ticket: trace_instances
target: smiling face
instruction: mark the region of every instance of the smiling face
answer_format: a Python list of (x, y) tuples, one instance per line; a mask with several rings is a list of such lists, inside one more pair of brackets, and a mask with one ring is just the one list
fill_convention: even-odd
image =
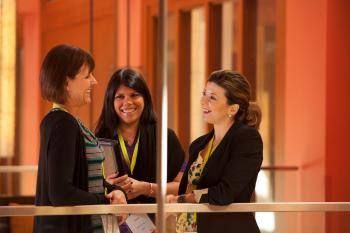
[(139, 122), (144, 109), (144, 99), (142, 95), (138, 92), (133, 89), (130, 88), (123, 85), (121, 85), (117, 90), (115, 94), (114, 105), (115, 112), (116, 112), (120, 119), (120, 124), (129, 125), (134, 124), (138, 124)]
[(95, 78), (90, 71), (89, 67), (85, 64), (80, 68), (80, 69), (79, 73), (74, 77), (74, 79), (67, 78), (67, 84), (66, 88), (67, 92), (67, 102), (70, 106), (79, 107), (83, 106), (83, 105), (91, 103), (91, 92), (93, 85), (97, 84), (97, 82)]
[(225, 95), (225, 89), (221, 87), (213, 82), (208, 82), (203, 92), (203, 95), (201, 99), (201, 105), (204, 119), (207, 123), (214, 124), (220, 124), (229, 122), (234, 120), (234, 116), (237, 112), (239, 107), (237, 104), (229, 105), (227, 102), (227, 98)]

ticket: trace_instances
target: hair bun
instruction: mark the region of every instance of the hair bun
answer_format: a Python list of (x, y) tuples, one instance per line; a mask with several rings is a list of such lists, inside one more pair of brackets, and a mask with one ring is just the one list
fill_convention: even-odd
[(251, 127), (258, 129), (259, 129), (262, 118), (262, 113), (260, 108), (256, 102), (249, 102), (249, 105), (247, 113), (245, 118), (244, 123)]

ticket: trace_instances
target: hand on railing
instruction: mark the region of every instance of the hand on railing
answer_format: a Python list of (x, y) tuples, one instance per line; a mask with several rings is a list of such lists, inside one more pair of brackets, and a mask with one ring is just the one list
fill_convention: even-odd
[[(126, 198), (124, 194), (121, 190), (115, 190), (106, 195), (106, 198), (109, 198), (111, 204), (127, 204)], [(118, 223), (121, 224), (125, 221), (128, 216), (127, 214), (123, 214), (121, 215), (117, 215)]]
[(177, 196), (172, 194), (170, 194), (166, 196), (166, 203), (177, 203)]

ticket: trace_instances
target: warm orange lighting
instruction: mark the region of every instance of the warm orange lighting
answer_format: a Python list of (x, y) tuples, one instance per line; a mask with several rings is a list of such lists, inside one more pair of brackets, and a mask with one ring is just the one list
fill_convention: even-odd
[(191, 118), (190, 127), (190, 140), (191, 142), (200, 136), (206, 133), (205, 124), (202, 115), (202, 111), (200, 106), (200, 102), (201, 94), (205, 85), (205, 80), (207, 79), (205, 76), (205, 15), (204, 7), (199, 7), (192, 10), (191, 15), (191, 76), (191, 81), (190, 88), (191, 86), (190, 97), (191, 102), (190, 105), (190, 114)]
[(0, 157), (12, 157), (14, 153), (15, 119), (15, 83), (16, 75), (15, 77), (16, 55), (16, 1), (12, 0), (0, 0), (0, 66), (0, 139)]

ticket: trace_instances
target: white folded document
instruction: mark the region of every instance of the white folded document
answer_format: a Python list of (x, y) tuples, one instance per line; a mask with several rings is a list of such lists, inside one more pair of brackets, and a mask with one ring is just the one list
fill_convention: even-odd
[(133, 233), (155, 233), (155, 231), (156, 227), (148, 216), (147, 214), (131, 214), (126, 220), (126, 222), (128, 226)]
[(118, 218), (114, 215), (110, 214), (111, 215), (101, 215), (104, 231), (104, 233), (120, 233), (119, 226), (117, 219)]

